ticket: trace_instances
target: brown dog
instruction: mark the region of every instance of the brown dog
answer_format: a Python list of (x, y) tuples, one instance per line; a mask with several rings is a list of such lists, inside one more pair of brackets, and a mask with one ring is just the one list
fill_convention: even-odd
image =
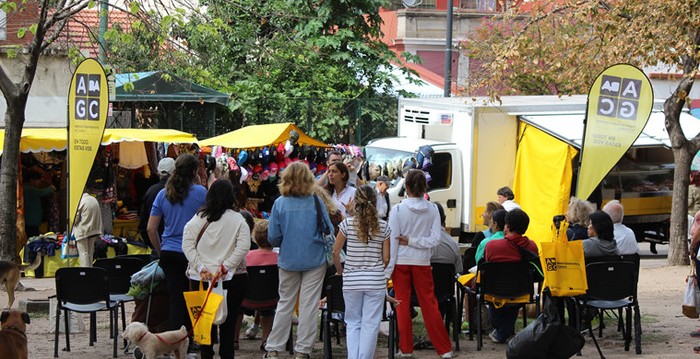
[(14, 294), (15, 290), (20, 279), (20, 271), (37, 269), (41, 262), (41, 255), (37, 254), (36, 258), (32, 264), (27, 266), (21, 266), (13, 262), (7, 261), (0, 261), (0, 284), (4, 284), (8, 295), (8, 304), (7, 308), (11, 308), (14, 302), (15, 297)]
[(28, 353), (26, 331), (26, 324), (30, 324), (30, 319), (28, 314), (20, 310), (14, 309), (15, 310), (3, 311), (0, 317), (0, 358), (9, 358), (28, 359)]

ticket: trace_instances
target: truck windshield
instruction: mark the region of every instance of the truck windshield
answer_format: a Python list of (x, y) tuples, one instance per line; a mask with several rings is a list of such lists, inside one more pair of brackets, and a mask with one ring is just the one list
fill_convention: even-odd
[(369, 163), (374, 163), (380, 165), (386, 162), (391, 162), (396, 163), (399, 161), (403, 161), (406, 159), (410, 158), (413, 154), (409, 152), (401, 151), (393, 149), (380, 148), (376, 147), (368, 147), (365, 147), (366, 158)]

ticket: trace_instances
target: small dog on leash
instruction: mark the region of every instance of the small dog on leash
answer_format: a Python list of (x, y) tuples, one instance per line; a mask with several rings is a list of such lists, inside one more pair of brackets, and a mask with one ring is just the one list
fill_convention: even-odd
[(2, 312), (0, 316), (0, 358), (7, 358), (28, 359), (28, 352), (26, 332), (26, 324), (30, 323), (29, 315), (25, 312), (16, 309)]
[(127, 326), (122, 334), (122, 338), (126, 339), (132, 344), (138, 346), (146, 359), (154, 359), (161, 355), (173, 353), (176, 359), (186, 359), (189, 340), (186, 329), (183, 325), (180, 329), (156, 334), (149, 332), (148, 328), (144, 323), (138, 322), (132, 322)]
[(14, 302), (15, 296), (14, 297), (15, 290), (20, 279), (20, 271), (31, 270), (38, 268), (41, 263), (41, 255), (37, 254), (36, 258), (31, 265), (22, 266), (10, 261), (0, 261), (0, 284), (4, 284), (8, 295), (8, 304), (7, 308), (11, 308)]

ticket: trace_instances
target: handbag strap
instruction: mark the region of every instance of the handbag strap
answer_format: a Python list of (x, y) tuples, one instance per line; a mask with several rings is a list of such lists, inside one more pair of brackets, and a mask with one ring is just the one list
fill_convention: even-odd
[(315, 195), (313, 195), (315, 203), (317, 218), (317, 227), (320, 233), (325, 235), (326, 234), (330, 234), (330, 231), (326, 231), (326, 225), (324, 220), (323, 222), (322, 211), (322, 207), (321, 207), (319, 198)]
[(203, 234), (206, 230), (210, 223), (208, 220), (207, 220), (205, 224), (200, 231), (196, 239), (195, 245), (195, 249), (196, 249), (201, 238)]

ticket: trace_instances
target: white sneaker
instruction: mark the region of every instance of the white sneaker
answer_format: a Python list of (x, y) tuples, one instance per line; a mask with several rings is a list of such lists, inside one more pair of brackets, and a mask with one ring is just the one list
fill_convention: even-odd
[(245, 336), (249, 339), (255, 339), (259, 331), (259, 327), (254, 325), (253, 326), (247, 329), (245, 333)]
[(446, 359), (452, 359), (453, 357), (453, 353), (454, 352), (450, 351), (446, 353), (444, 353), (441, 357), (441, 358)]
[(413, 353), (403, 353), (400, 351), (399, 351), (395, 354), (395, 358), (414, 358)]

